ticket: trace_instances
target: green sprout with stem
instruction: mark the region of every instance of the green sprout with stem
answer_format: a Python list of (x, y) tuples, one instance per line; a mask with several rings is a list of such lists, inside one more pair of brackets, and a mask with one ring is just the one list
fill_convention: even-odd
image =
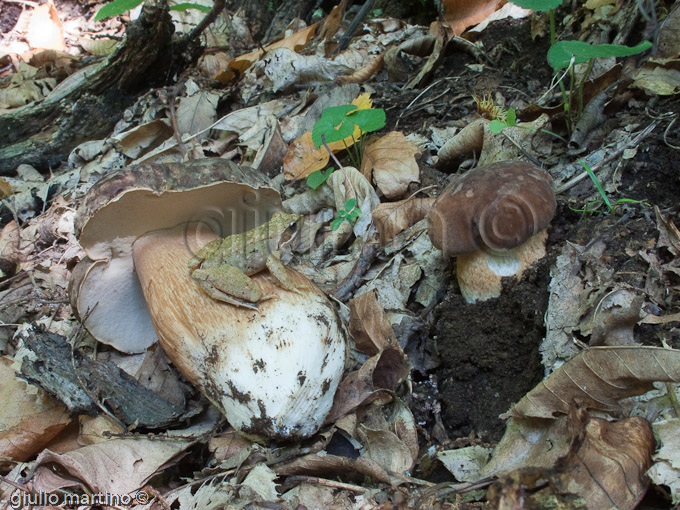
[(618, 199), (612, 203), (606, 193), (599, 179), (588, 164), (584, 160), (579, 160), (579, 163), (583, 166), (596, 188), (601, 197), (601, 199), (588, 202), (583, 209), (569, 208), (575, 212), (583, 213), (585, 215), (595, 213), (603, 213), (597, 209), (603, 203), (607, 210), (606, 214), (612, 213), (619, 205), (627, 203), (634, 204), (641, 204), (645, 206), (650, 206), (650, 204), (644, 201), (625, 198)]
[(490, 122), (489, 127), (490, 131), (495, 134), (501, 133), (506, 127), (516, 127), (522, 129), (538, 131), (548, 134), (566, 143), (568, 142), (563, 137), (551, 131), (544, 129), (538, 129), (527, 126), (524, 126), (517, 124), (516, 113), (514, 108), (508, 108), (504, 119), (495, 119)]
[[(312, 141), (316, 148), (323, 145), (340, 170), (343, 171), (343, 166), (333, 153), (328, 144), (339, 141), (343, 141), (351, 137), (354, 149), (352, 151), (345, 143), (345, 147), (355, 167), (360, 167), (361, 157), (363, 153), (364, 135), (369, 132), (376, 131), (384, 127), (386, 118), (384, 110), (380, 109), (358, 109), (357, 105), (348, 104), (324, 109), (319, 120), (315, 124), (312, 131)], [(344, 221), (351, 223), (361, 215), (362, 211), (357, 206), (355, 198), (351, 198), (346, 201), (344, 208), (338, 211), (338, 215), (331, 225), (332, 230), (337, 230)], [(312, 173), (307, 179), (308, 186), (315, 190), (322, 185), (330, 176), (334, 169), (332, 167), (325, 171), (320, 170)], [(353, 137), (357, 127), (359, 128), (359, 141)], [(346, 180), (351, 188), (351, 183), (349, 179)]]
[[(595, 58), (620, 57), (631, 56), (642, 52), (652, 47), (652, 42), (646, 41), (632, 47), (622, 45), (608, 44), (593, 45), (583, 41), (556, 41), (555, 9), (562, 4), (564, 0), (511, 0), (511, 2), (525, 9), (531, 9), (538, 12), (548, 12), (550, 24), (550, 36), (551, 44), (547, 56), (550, 64), (556, 72), (566, 68), (564, 75), (570, 75), (569, 91), (565, 85), (562, 77), (558, 81), (563, 101), (568, 131), (572, 132), (573, 128), (580, 118), (583, 110), (583, 89)], [(576, 84), (574, 65), (587, 62), (588, 66), (580, 81)]]

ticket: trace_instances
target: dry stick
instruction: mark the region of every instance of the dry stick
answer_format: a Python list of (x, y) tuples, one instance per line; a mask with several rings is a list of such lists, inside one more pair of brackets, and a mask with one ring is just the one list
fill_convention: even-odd
[(192, 31), (180, 41), (180, 47), (185, 46), (191, 41), (199, 36), (209, 25), (213, 23), (221, 11), (225, 9), (226, 5), (226, 0), (215, 0), (213, 6), (210, 11)]
[[(594, 172), (617, 158), (629, 147), (636, 146), (653, 131), (658, 124), (658, 121), (654, 121), (644, 129), (632, 140), (627, 144), (613, 152), (610, 156), (592, 167), (592, 171)], [(559, 194), (569, 189), (587, 177), (589, 172), (584, 171), (572, 178), (555, 189), (555, 193)]]
[(343, 35), (339, 43), (336, 53), (343, 51), (347, 47), (352, 36), (368, 13), (372, 6), (375, 0), (366, 0), (365, 2)]
[(446, 79), (442, 78), (434, 82), (418, 94), (402, 111), (397, 119), (395, 126), (395, 130), (398, 126), (400, 121), (403, 115), (410, 109), (413, 104), (417, 101), (433, 87)]
[(359, 493), (366, 493), (369, 489), (364, 487), (313, 476), (303, 475), (292, 475), (286, 479), (284, 487), (288, 490), (302, 483), (309, 483), (315, 485), (320, 485), (339, 489), (343, 489)]

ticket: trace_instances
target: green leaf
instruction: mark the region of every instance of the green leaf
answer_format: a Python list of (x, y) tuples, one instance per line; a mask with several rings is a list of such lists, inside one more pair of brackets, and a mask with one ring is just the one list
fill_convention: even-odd
[(340, 217), (341, 216), (338, 217), (332, 221), (331, 225), (331, 229), (334, 231), (336, 231), (338, 229), (345, 219), (344, 217)]
[(499, 120), (495, 119), (490, 122), (489, 127), (490, 131), (495, 134), (497, 134), (507, 127), (507, 124)]
[(345, 211), (350, 211), (355, 208), (356, 204), (356, 198), (351, 198), (347, 200), (345, 204)]
[(312, 140), (316, 148), (322, 146), (322, 135), (325, 135), (326, 144), (342, 140), (353, 134), (355, 126), (353, 121), (347, 118), (347, 114), (351, 111), (356, 109), (357, 105), (346, 104), (334, 107), (329, 107), (323, 110), (321, 117), (315, 124), (312, 131)]
[(563, 0), (511, 0), (511, 4), (512, 3), (521, 7), (525, 9), (529, 9), (540, 12), (547, 11), (551, 9), (555, 9), (562, 4)]
[(606, 207), (610, 212), (612, 209), (612, 205), (603, 188), (598, 178), (593, 171), (589, 165), (583, 160), (579, 158), (579, 162), (584, 168), (594, 184), (600, 195)]
[(364, 109), (362, 110), (358, 110), (351, 112), (348, 116), (355, 124), (359, 126), (361, 130), (365, 133), (376, 131), (383, 128), (386, 124), (386, 115), (384, 109)]
[(312, 189), (316, 189), (326, 182), (328, 178), (334, 170), (334, 168), (330, 167), (325, 172), (321, 170), (316, 171), (311, 174), (307, 177), (307, 185)]
[(190, 9), (195, 9), (207, 13), (211, 11), (210, 7), (199, 4), (193, 3), (185, 2), (170, 6), (169, 10), (180, 11), (186, 11)]
[(580, 41), (560, 41), (553, 45), (548, 51), (548, 59), (553, 68), (557, 70), (568, 67), (573, 56), (576, 64), (587, 61), (594, 58), (619, 57), (631, 56), (642, 52), (648, 49), (652, 46), (652, 42), (646, 41), (633, 47), (612, 44), (592, 45), (586, 42)]
[(100, 21), (115, 16), (119, 15), (136, 7), (143, 3), (144, 0), (114, 0), (107, 4), (98, 11), (94, 17), (94, 21)]
[(515, 108), (510, 108), (507, 110), (506, 117), (506, 125), (510, 127), (515, 125), (516, 123), (516, 113), (514, 109)]

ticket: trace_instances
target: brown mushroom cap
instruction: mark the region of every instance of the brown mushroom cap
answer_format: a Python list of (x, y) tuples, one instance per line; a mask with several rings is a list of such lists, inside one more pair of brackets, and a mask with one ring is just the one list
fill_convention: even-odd
[(454, 256), (486, 249), (494, 251), (512, 249), (522, 244), (529, 238), (548, 226), (556, 208), (555, 194), (552, 188), (552, 179), (546, 171), (530, 163), (517, 161), (495, 163), (474, 169), (453, 179), (442, 192), (435, 203), (428, 217), (428, 233), (434, 246), (442, 250), (445, 256)]
[[(182, 163), (150, 164), (141, 165), (112, 174), (102, 179), (90, 189), (77, 214), (75, 222), (81, 245), (88, 255), (73, 272), (69, 290), (74, 311), (86, 328), (98, 340), (127, 353), (142, 352), (157, 339), (133, 265), (132, 244), (139, 237), (148, 232), (194, 221), (222, 236), (245, 231), (267, 221), (273, 212), (281, 208), (280, 196), (261, 174), (244, 169), (228, 161), (215, 158)], [(188, 250), (198, 251), (196, 241), (189, 235), (186, 240)]]

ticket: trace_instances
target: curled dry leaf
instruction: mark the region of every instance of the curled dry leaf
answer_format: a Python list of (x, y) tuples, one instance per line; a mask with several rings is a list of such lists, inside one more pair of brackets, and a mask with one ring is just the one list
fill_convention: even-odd
[(486, 119), (479, 118), (467, 125), (455, 136), (449, 140), (442, 146), (438, 152), (437, 166), (441, 167), (458, 157), (469, 152), (474, 152), (479, 153), (483, 145), (485, 126), (489, 125)]
[(350, 332), (355, 341), (356, 349), (360, 352), (372, 355), (376, 354), (389, 345), (396, 345), (396, 339), (394, 332), (382, 306), (378, 302), (375, 290), (371, 290), (349, 301), (350, 311), (349, 326)]
[(481, 22), (498, 9), (502, 0), (444, 0), (443, 4), (444, 16), (444, 20), (453, 30), (456, 36), (464, 32), (466, 28)]
[(651, 426), (648, 421), (640, 417), (632, 417), (614, 423), (600, 418), (590, 418), (584, 426), (582, 440), (576, 441), (578, 449), (570, 453), (563, 464), (564, 470), (558, 476), (560, 484), (566, 491), (578, 494), (587, 502), (588, 508), (609, 508), (614, 507), (620, 510), (631, 510), (635, 508), (646, 492), (649, 482), (646, 473), (652, 463), (651, 457), (654, 450), (655, 444)]
[(340, 83), (346, 84), (351, 83), (363, 83), (369, 79), (383, 68), (385, 52), (382, 53), (370, 60), (367, 64), (350, 75), (339, 78)]
[(617, 401), (623, 398), (642, 394), (651, 389), (654, 381), (669, 382), (680, 382), (680, 350), (649, 347), (594, 347), (581, 353), (563, 365), (532, 390), (503, 417), (545, 418), (554, 419), (560, 414), (566, 414), (572, 402), (577, 401), (583, 402), (586, 407), (606, 411), (619, 410)]
[(441, 23), (436, 22), (431, 25), (431, 31), (436, 31), (435, 40), (432, 51), (425, 63), (416, 76), (411, 79), (404, 87), (406, 89), (413, 89), (418, 87), (428, 80), (444, 56), (445, 52), (444, 50), (450, 38), (450, 29)]
[(320, 455), (316, 452), (296, 459), (290, 462), (279, 465), (274, 469), (279, 476), (306, 475), (312, 475), (319, 474), (325, 476), (330, 472), (351, 473), (360, 473), (371, 477), (381, 482), (387, 483), (391, 482), (389, 474), (383, 468), (380, 464), (373, 460), (362, 456), (356, 459), (335, 455)]
[(402, 351), (396, 347), (389, 347), (374, 356), (368, 359), (360, 369), (349, 374), (339, 385), (331, 411), (326, 419), (326, 423), (330, 423), (352, 412), (360, 406), (369, 404), (377, 400), (388, 400), (392, 398), (393, 392), (399, 383), (407, 377), (410, 371)]
[(429, 212), (436, 199), (434, 198), (410, 198), (398, 202), (384, 203), (379, 204), (373, 211), (373, 221), (380, 234), (380, 238), (383, 243), (387, 242), (392, 239), (398, 234), (422, 220)]
[(398, 50), (408, 54), (424, 57), (430, 55), (436, 41), (436, 35), (431, 34), (421, 36), (412, 38), (405, 41), (398, 46)]
[(318, 23), (316, 23), (301, 30), (286, 38), (271, 44), (267, 46), (263, 49), (259, 49), (240, 56), (232, 60), (228, 65), (229, 68), (236, 70), (241, 73), (248, 69), (251, 65), (268, 51), (278, 48), (286, 48), (295, 51), (302, 49), (314, 36)]
[(419, 182), (419, 169), (414, 156), (420, 152), (417, 146), (408, 141), (402, 132), (393, 131), (382, 137), (365, 148), (361, 169), (362, 173), (370, 180), (371, 174), (378, 189), (387, 199), (393, 199), (404, 195), (408, 190), (409, 185), (413, 182)]

